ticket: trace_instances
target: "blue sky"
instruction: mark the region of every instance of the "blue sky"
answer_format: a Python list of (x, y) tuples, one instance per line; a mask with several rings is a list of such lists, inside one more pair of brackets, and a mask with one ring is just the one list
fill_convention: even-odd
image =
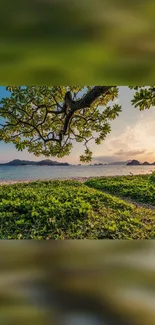
[[(145, 161), (146, 160), (150, 162), (155, 161), (155, 129), (154, 125), (155, 117), (155, 109), (153, 106), (150, 110), (146, 110), (143, 112), (141, 112), (137, 109), (131, 106), (131, 100), (133, 92), (126, 87), (119, 87), (119, 94), (118, 101), (122, 106), (122, 112), (119, 117), (115, 120), (111, 122), (112, 131), (107, 137), (105, 141), (99, 146), (92, 144), (90, 145), (93, 150), (93, 162), (101, 162), (105, 163), (110, 162), (121, 160), (137, 159), (141, 161)], [(6, 144), (0, 141), (0, 162), (5, 162), (14, 159), (40, 160), (46, 158), (43, 156), (37, 159), (34, 155), (30, 154), (25, 150), (22, 152), (18, 152), (13, 144)], [(79, 155), (85, 150), (81, 144), (75, 144), (75, 145), (70, 156), (67, 156), (61, 159), (51, 158), (52, 159), (60, 161), (65, 161), (71, 163), (79, 163)], [(5, 97), (8, 95), (4, 87), (0, 86), (0, 98)]]

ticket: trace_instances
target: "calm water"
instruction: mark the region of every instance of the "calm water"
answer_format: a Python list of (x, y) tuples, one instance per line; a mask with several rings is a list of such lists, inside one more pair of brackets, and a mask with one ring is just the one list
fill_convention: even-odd
[(26, 180), (51, 179), (63, 178), (82, 177), (108, 176), (123, 175), (129, 175), (130, 173), (134, 174), (142, 174), (151, 173), (151, 171), (155, 171), (155, 166), (124, 166), (107, 165), (103, 166), (47, 166), (15, 166), (17, 167), (11, 166), (0, 166), (0, 181)]

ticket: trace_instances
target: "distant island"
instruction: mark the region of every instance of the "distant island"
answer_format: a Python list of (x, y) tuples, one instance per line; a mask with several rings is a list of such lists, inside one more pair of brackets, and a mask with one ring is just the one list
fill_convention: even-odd
[(11, 166), (24, 166), (29, 165), (33, 166), (31, 165), (38, 166), (69, 166), (69, 163), (66, 163), (49, 160), (50, 159), (39, 161), (31, 161), (15, 159), (16, 160), (13, 160), (7, 163), (0, 163), (0, 165)]
[(141, 163), (137, 160), (133, 160), (127, 163), (128, 166), (139, 166), (146, 165), (146, 166), (148, 165), (153, 166), (151, 165), (155, 165), (155, 162), (151, 163), (149, 163), (146, 161), (142, 163)]
[(142, 163), (141, 163), (137, 160), (130, 160), (126, 161), (118, 161), (110, 163), (98, 163), (88, 165), (90, 166), (100, 166), (107, 165), (107, 166), (111, 165), (111, 166), (113, 165), (118, 166), (116, 165), (120, 166), (118, 165), (123, 166), (140, 166), (144, 165), (148, 166), (146, 165), (150, 166), (155, 165), (155, 162), (151, 163), (150, 163), (146, 161)]
[(132, 160), (127, 160), (129, 161), (118, 161), (110, 163), (106, 162), (107, 163), (97, 163), (91, 164), (88, 166), (103, 166), (108, 165), (106, 166), (113, 165), (125, 165)]
[(90, 166), (103, 166), (105, 164), (101, 163), (97, 163), (93, 164), (91, 165), (90, 163)]
[[(16, 159), (6, 163), (0, 163), (0, 166), (83, 166), (80, 164), (76, 165), (72, 165), (66, 162), (61, 162), (53, 161), (49, 159), (38, 161), (32, 161)], [(149, 163), (146, 161), (142, 163), (141, 163), (137, 160), (127, 160), (129, 161), (124, 161), (109, 163), (102, 164), (104, 163), (98, 163), (87, 165), (88, 166), (95, 166), (112, 165), (120, 165), (135, 166), (150, 165), (155, 165), (155, 162), (151, 163)]]

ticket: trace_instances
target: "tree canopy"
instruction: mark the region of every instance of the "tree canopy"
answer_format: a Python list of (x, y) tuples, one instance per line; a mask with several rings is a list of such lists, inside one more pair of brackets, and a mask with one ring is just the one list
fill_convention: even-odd
[[(0, 101), (0, 117), (2, 121), (0, 124), (0, 139), (7, 143), (11, 142), (16, 145), (17, 150), (27, 149), (29, 153), (32, 153), (37, 156), (43, 155), (47, 157), (54, 156), (60, 158), (66, 155), (69, 155), (75, 142), (81, 142), (85, 148), (84, 152), (80, 157), (81, 162), (89, 162), (92, 158), (92, 152), (89, 146), (90, 141), (94, 141), (97, 145), (101, 144), (111, 130), (110, 121), (118, 117), (122, 109), (116, 102), (120, 89), (116, 86), (31, 86), (8, 86), (7, 89), (10, 93), (10, 97), (4, 98)], [(135, 90), (134, 96), (132, 100), (132, 104), (141, 110), (147, 108), (155, 104), (155, 87), (142, 87), (132, 86), (131, 89)]]

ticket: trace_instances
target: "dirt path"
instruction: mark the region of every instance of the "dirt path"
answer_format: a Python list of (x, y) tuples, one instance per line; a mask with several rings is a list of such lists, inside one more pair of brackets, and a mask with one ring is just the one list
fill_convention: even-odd
[(146, 204), (134, 201), (134, 200), (128, 198), (117, 196), (119, 198), (124, 200), (129, 203), (133, 204), (137, 207), (139, 208), (143, 208), (148, 209), (155, 210), (155, 206), (148, 204)]
[(150, 209), (155, 211), (155, 206), (148, 204), (146, 204), (134, 201), (133, 199), (128, 198), (117, 195), (115, 195), (105, 190), (99, 190), (98, 188), (98, 190), (110, 195), (122, 200), (126, 201), (127, 203), (135, 205), (135, 207), (139, 208)]

